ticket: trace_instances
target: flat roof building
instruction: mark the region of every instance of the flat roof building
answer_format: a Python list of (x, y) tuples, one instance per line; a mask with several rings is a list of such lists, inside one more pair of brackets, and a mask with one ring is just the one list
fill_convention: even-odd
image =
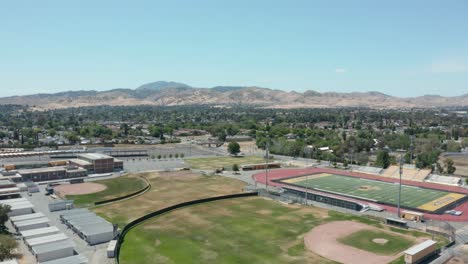
[(42, 262), (40, 263), (43, 264), (86, 264), (88, 263), (88, 259), (85, 257), (81, 255), (73, 255), (73, 256), (62, 258), (50, 261)]
[(25, 242), (29, 247), (32, 247), (44, 244), (47, 244), (62, 241), (68, 240), (68, 238), (65, 234), (61, 233), (56, 233), (58, 234), (55, 234), (26, 239)]
[(420, 263), (436, 254), (437, 252), (437, 242), (432, 240), (427, 240), (410, 248), (404, 251), (404, 255), (405, 255), (404, 259), (406, 264), (409, 264)]
[(22, 231), (20, 231), (20, 233), (23, 238), (24, 239), (28, 239), (45, 236), (56, 234), (61, 232), (60, 231), (56, 226), (50, 226), (48, 227), (40, 228)]
[(69, 227), (89, 244), (92, 245), (108, 242), (114, 238), (116, 234), (116, 230), (112, 224), (106, 220), (89, 211), (85, 209), (75, 209), (77, 210), (66, 211), (60, 217), (61, 221)]
[(22, 231), (40, 228), (48, 227), (50, 222), (49, 219), (44, 217), (45, 218), (40, 218), (22, 221), (15, 223), (15, 227), (18, 231)]
[(93, 166), (93, 173), (106, 173), (113, 172), (114, 170), (114, 158), (110, 156), (104, 154), (98, 153), (85, 153), (83, 154), (78, 154), (77, 157), (79, 159), (84, 160), (92, 164)]
[(33, 254), (39, 262), (44, 262), (58, 259), (73, 256), (74, 254), (74, 246), (73, 242), (69, 240), (64, 241), (56, 242), (34, 246), (32, 248), (32, 252)]
[(45, 217), (43, 213), (38, 212), (36, 213), (29, 214), (18, 216), (10, 217), (10, 220), (13, 222), (18, 222), (28, 220), (39, 218), (41, 218)]

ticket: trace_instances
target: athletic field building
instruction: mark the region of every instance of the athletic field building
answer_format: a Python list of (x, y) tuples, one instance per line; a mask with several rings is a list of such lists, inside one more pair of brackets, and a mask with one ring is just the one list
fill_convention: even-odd
[(0, 174), (5, 179), (10, 179), (16, 182), (27, 182), (31, 181), (36, 182), (48, 181), (66, 179), (80, 178), (88, 176), (88, 174), (101, 173), (109, 173), (123, 170), (123, 161), (115, 159), (112, 157), (107, 155), (96, 153), (87, 153), (83, 154), (78, 154), (76, 159), (42, 162), (33, 163), (29, 162), (27, 167), (24, 163), (6, 165), (7, 167)]
[[(295, 200), (300, 199), (304, 201), (305, 199), (359, 211), (365, 209), (375, 210), (373, 208), (395, 212), (398, 204), (399, 180), (378, 175), (367, 174), (334, 169), (320, 168), (304, 168), (300, 169), (280, 169), (268, 171), (268, 185), (284, 189), (283, 195)], [(419, 219), (427, 218), (436, 220), (453, 221), (468, 221), (468, 190), (461, 187), (425, 182), (420, 182), (408, 180), (402, 180), (400, 207), (407, 212), (413, 212), (421, 215)], [(267, 184), (266, 172), (262, 171), (252, 176), (254, 180), (262, 184)], [(446, 211), (452, 209), (457, 211), (466, 212), (461, 215), (444, 214)]]
[(89, 168), (91, 174), (92, 173), (108, 173), (113, 172), (116, 170), (122, 170), (123, 168), (123, 162), (119, 160), (116, 160), (112, 157), (104, 154), (96, 153), (85, 153), (83, 154), (79, 154), (78, 153), (77, 158), (88, 163), (90, 165), (86, 168)]

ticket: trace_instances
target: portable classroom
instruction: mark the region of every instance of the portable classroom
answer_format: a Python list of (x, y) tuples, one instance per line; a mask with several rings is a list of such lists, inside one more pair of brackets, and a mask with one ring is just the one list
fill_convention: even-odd
[(49, 219), (44, 217), (45, 218), (40, 218), (22, 221), (21, 221), (14, 225), (17, 231), (22, 231), (40, 228), (47, 227), (49, 226)]
[(74, 245), (72, 241), (68, 240), (64, 241), (56, 242), (34, 246), (32, 248), (32, 253), (36, 258), (38, 262), (44, 262), (72, 256), (74, 255)]
[(40, 228), (22, 231), (20, 231), (21, 236), (26, 240), (27, 239), (51, 235), (59, 233), (61, 231), (55, 226), (50, 226), (48, 227)]
[(404, 251), (405, 256), (404, 259), (406, 264), (420, 263), (429, 257), (430, 257), (437, 253), (437, 242), (432, 240), (427, 240), (410, 248)]
[(59, 234), (56, 234), (45, 236), (27, 239), (25, 241), (26, 244), (30, 247), (38, 246), (39, 245), (52, 243), (62, 241), (68, 240), (68, 238), (65, 234), (61, 233), (57, 233)]
[(57, 200), (59, 201), (54, 201), (49, 203), (48, 207), (49, 207), (50, 212), (64, 210), (68, 210), (73, 209), (73, 200)]
[(81, 228), (80, 232), (86, 242), (90, 245), (94, 245), (107, 242), (115, 238), (114, 232), (114, 228), (112, 224), (106, 223), (105, 224), (93, 225), (88, 225)]
[(10, 217), (10, 220), (15, 223), (18, 222), (33, 219), (45, 217), (43, 213), (38, 212), (38, 213), (27, 214), (25, 215)]
[(30, 204), (9, 205), (11, 206), (11, 210), (8, 214), (9, 217), (16, 216), (24, 215), (33, 213), (33, 205), (29, 203)]
[(87, 258), (81, 255), (73, 255), (73, 256), (62, 258), (57, 259), (55, 260), (43, 262), (40, 263), (42, 264), (87, 264), (88, 262)]
[(22, 201), (29, 201), (25, 198), (12, 198), (14, 199), (10, 199), (0, 200), (0, 204), (9, 204)]

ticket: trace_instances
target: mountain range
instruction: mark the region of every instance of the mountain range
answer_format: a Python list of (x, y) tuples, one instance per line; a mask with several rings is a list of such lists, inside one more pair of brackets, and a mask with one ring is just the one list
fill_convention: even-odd
[(183, 83), (159, 81), (145, 84), (135, 89), (122, 88), (103, 91), (71, 91), (48, 94), (38, 94), (6, 97), (0, 98), (0, 104), (13, 104), (26, 105), (39, 110), (105, 105), (117, 106), (128, 105), (150, 105), (161, 106), (194, 105), (208, 104), (221, 106), (236, 105), (252, 105), (269, 108), (322, 108), (345, 107), (363, 107), (379, 109), (412, 108), (433, 108), (463, 106), (468, 106), (468, 94), (451, 97), (447, 97), (436, 95), (429, 95), (407, 98), (397, 97), (378, 92), (359, 92), (345, 93), (329, 92), (321, 93), (310, 90), (303, 92), (287, 91), (251, 86), (218, 86), (210, 88), (196, 88)]

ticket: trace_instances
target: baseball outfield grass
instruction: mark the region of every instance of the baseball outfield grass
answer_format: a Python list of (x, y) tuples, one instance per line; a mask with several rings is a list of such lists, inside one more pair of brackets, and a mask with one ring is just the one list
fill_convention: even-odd
[(106, 185), (106, 189), (100, 192), (82, 195), (67, 195), (66, 198), (74, 200), (74, 204), (79, 207), (86, 207), (93, 206), (95, 201), (100, 201), (114, 198), (127, 195), (135, 192), (145, 187), (146, 185), (145, 181), (134, 175), (129, 176), (123, 176), (118, 178), (99, 181), (95, 181), (95, 183)]
[[(133, 263), (137, 264), (154, 262), (161, 263), (334, 263), (304, 248), (304, 235), (313, 228), (326, 222), (348, 220), (357, 221), (386, 230), (390, 229), (376, 221), (366, 218), (357, 217), (313, 207), (305, 207), (298, 205), (287, 205), (257, 197), (213, 202), (201, 205), (180, 209), (150, 220), (131, 230), (127, 235), (121, 249), (120, 263), (125, 264)], [(396, 233), (389, 235), (383, 232), (375, 234), (360, 234), (355, 238), (349, 238), (360, 242), (359, 247), (374, 253), (380, 253), (374, 245), (368, 245), (360, 239), (368, 239), (376, 234), (379, 238), (388, 239), (391, 249), (380, 250), (384, 252), (400, 252), (412, 245), (410, 241)], [(430, 235), (418, 232), (418, 235), (430, 237)], [(442, 244), (447, 242), (443, 239), (439, 238)], [(407, 233), (406, 229), (400, 232)]]

